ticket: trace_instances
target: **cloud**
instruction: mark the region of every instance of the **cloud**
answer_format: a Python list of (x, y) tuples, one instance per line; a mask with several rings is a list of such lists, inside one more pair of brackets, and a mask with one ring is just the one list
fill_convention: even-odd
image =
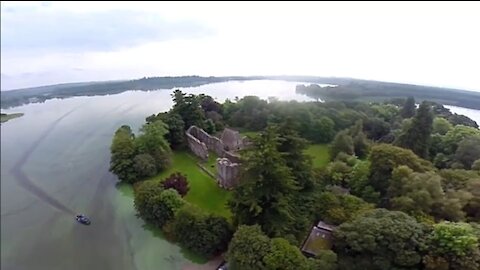
[(39, 6), (10, 6), (2, 10), (1, 27), (2, 36), (1, 41), (2, 51), (20, 52), (25, 51), (36, 51), (47, 52), (51, 51), (68, 52), (110, 51), (133, 46), (152, 41), (165, 41), (179, 39), (191, 39), (213, 35), (213, 30), (199, 23), (190, 20), (180, 21), (168, 21), (162, 18), (157, 14), (150, 12), (138, 10), (107, 10), (88, 13), (82, 13), (52, 8), (43, 4)]

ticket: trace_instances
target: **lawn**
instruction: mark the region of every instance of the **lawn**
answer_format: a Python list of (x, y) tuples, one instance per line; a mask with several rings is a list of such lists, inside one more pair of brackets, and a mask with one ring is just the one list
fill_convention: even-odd
[(329, 162), (330, 157), (329, 156), (328, 149), (328, 145), (326, 144), (313, 144), (308, 147), (305, 152), (309, 155), (313, 157), (313, 167), (318, 167), (322, 168), (326, 166)]
[[(169, 169), (154, 177), (153, 179), (161, 181), (174, 172), (178, 171), (186, 175), (189, 182), (190, 189), (188, 193), (185, 197), (187, 201), (207, 211), (230, 218), (231, 214), (226, 205), (226, 203), (231, 195), (229, 192), (219, 187), (214, 179), (213, 179), (200, 169), (196, 163), (200, 160), (188, 152), (183, 151), (179, 152), (174, 152), (172, 159), (172, 165)], [(204, 166), (214, 172), (216, 169), (209, 167), (215, 163), (216, 156), (214, 154), (210, 154), (209, 161)]]

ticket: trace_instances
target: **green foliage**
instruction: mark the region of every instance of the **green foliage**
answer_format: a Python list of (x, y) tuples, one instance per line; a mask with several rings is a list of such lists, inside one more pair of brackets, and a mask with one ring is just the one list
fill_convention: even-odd
[(367, 202), (378, 204), (380, 201), (380, 193), (374, 190), (374, 189), (370, 184), (369, 176), (370, 176), (370, 161), (359, 161), (353, 168), (350, 174), (350, 178), (349, 183), (350, 191), (352, 194), (361, 198)]
[(168, 134), (165, 136), (168, 141), (173, 149), (178, 149), (182, 147), (185, 143), (185, 131), (188, 127), (185, 126), (185, 123), (179, 114), (169, 112), (171, 113), (160, 113), (159, 118), (167, 125), (168, 129)]
[(293, 221), (293, 212), (292, 197), (299, 189), (292, 175), (291, 171), (287, 166), (281, 154), (278, 150), (280, 143), (274, 128), (269, 128), (258, 136), (252, 138), (252, 147), (245, 150), (242, 154), (242, 172), (239, 186), (233, 190), (232, 198), (229, 205), (237, 224), (245, 224), (249, 225), (258, 223), (267, 234), (272, 236), (283, 235), (288, 231), (290, 226)]
[(399, 166), (404, 165), (417, 172), (424, 172), (432, 169), (429, 162), (418, 157), (412, 151), (391, 145), (385, 144), (380, 144), (372, 147), (369, 158), (370, 164), (370, 172), (369, 183), (375, 191), (380, 192), (381, 195), (384, 196), (390, 184), (390, 181), (393, 169)]
[(306, 258), (300, 251), (298, 248), (290, 244), (287, 240), (280, 238), (273, 238), (270, 242), (270, 248), (268, 252), (263, 259), (266, 269), (277, 270), (309, 270), (309, 264)]
[(310, 258), (309, 261), (311, 265), (311, 269), (322, 270), (336, 270), (337, 268), (337, 254), (331, 250), (321, 250), (318, 255), (314, 258)]
[(157, 171), (161, 171), (167, 168), (171, 163), (170, 157), (171, 153), (171, 150), (167, 141), (164, 137), (167, 133), (166, 125), (162, 121), (158, 120), (154, 122), (148, 123), (143, 125), (140, 130), (141, 134), (135, 139), (135, 145), (139, 153), (145, 153), (150, 155), (154, 158)]
[(457, 149), (455, 153), (455, 160), (461, 163), (467, 169), (472, 167), (474, 161), (480, 159), (480, 136), (476, 137), (474, 136), (472, 137), (468, 137), (462, 140), (459, 144)]
[(408, 97), (400, 113), (400, 115), (404, 118), (410, 118), (414, 116), (415, 116), (416, 110), (415, 100), (413, 96), (409, 96), (411, 97)]
[(231, 126), (244, 127), (249, 130), (257, 131), (261, 130), (267, 126), (268, 112), (267, 106), (268, 108), (267, 102), (255, 96), (246, 96), (240, 100), (236, 103), (229, 103), (225, 105), (226, 114), (228, 117), (228, 121)]
[(230, 225), (227, 220), (223, 217), (205, 214), (202, 210), (190, 205), (186, 205), (178, 211), (173, 226), (173, 234), (176, 240), (183, 246), (190, 250), (207, 257), (213, 257), (226, 249), (232, 236), (232, 230)]
[(432, 247), (434, 247), (436, 252), (443, 254), (452, 254), (461, 257), (467, 255), (470, 251), (478, 248), (479, 239), (475, 234), (472, 227), (466, 223), (460, 223), (442, 222), (434, 226), (434, 230), (430, 239)]
[(370, 140), (378, 141), (384, 138), (390, 134), (391, 129), (390, 125), (383, 120), (379, 118), (372, 118), (374, 117), (366, 119), (363, 123), (364, 127), (364, 131), (366, 134), (367, 138), (372, 139)]
[(432, 131), (433, 134), (437, 134), (444, 135), (453, 128), (453, 126), (449, 121), (444, 118), (440, 117), (435, 117), (433, 122)]
[(471, 168), (473, 170), (480, 172), (480, 159), (478, 159), (474, 161)]
[(235, 232), (231, 241), (228, 247), (228, 251), (226, 257), (229, 264), (229, 269), (236, 270), (250, 270), (265, 269), (265, 264), (263, 259), (268, 252), (270, 247), (270, 239), (265, 235), (263, 233), (261, 229), (258, 225), (248, 226), (243, 225), (238, 227), (237, 231)]
[(434, 225), (434, 229), (429, 238), (429, 253), (424, 260), (428, 269), (433, 269), (432, 264), (436, 267), (435, 262), (442, 262), (443, 267), (448, 266), (444, 269), (466, 269), (470, 270), (479, 269), (480, 262), (479, 239), (471, 225), (464, 223), (457, 223), (443, 222), (438, 224)]
[(367, 155), (369, 151), (370, 146), (364, 133), (363, 132), (359, 132), (353, 139), (353, 140), (355, 155), (359, 157), (360, 158), (365, 158)]
[(154, 158), (151, 155), (147, 154), (139, 154), (134, 157), (133, 162), (133, 166), (138, 177), (143, 178), (145, 178), (153, 176), (157, 174), (157, 167), (156, 167)]
[(172, 94), (174, 105), (170, 112), (180, 115), (184, 123), (185, 128), (188, 129), (190, 126), (195, 125), (203, 129), (203, 125), (205, 118), (204, 111), (201, 106), (201, 101), (199, 97), (195, 95), (191, 94), (187, 95), (181, 91), (177, 89)]
[(430, 140), (430, 136), (432, 132), (433, 118), (433, 114), (431, 111), (430, 105), (426, 102), (422, 102), (415, 116), (412, 121), (412, 123), (404, 133), (399, 136), (398, 141), (398, 145), (411, 150), (419, 156), (424, 158), (428, 157), (428, 153)]
[(155, 213), (157, 206), (155, 200), (162, 192), (164, 190), (162, 185), (154, 181), (145, 181), (137, 185), (135, 189), (134, 205), (136, 209), (142, 217), (146, 220), (155, 224), (157, 224), (157, 216), (156, 218)]
[(347, 133), (349, 132), (345, 130), (345, 131), (338, 132), (334, 139), (330, 146), (330, 154), (331, 158), (335, 158), (340, 152), (343, 152), (347, 154), (352, 155), (354, 154), (354, 146), (352, 137)]
[(440, 206), (443, 202), (444, 194), (441, 183), (441, 177), (433, 172), (420, 173), (416, 173), (406, 166), (400, 166), (393, 170), (392, 178), (388, 192), (392, 209), (400, 210), (412, 215), (424, 213), (422, 214), (432, 215), (435, 208)]
[(215, 123), (210, 119), (206, 119), (204, 122), (203, 127), (204, 125), (204, 129), (207, 133), (211, 134), (214, 134), (216, 131), (215, 127)]
[(319, 143), (328, 143), (334, 138), (335, 134), (335, 129), (334, 131), (335, 124), (332, 119), (326, 116), (322, 116), (320, 119), (315, 121), (313, 125), (313, 141)]
[(322, 220), (327, 223), (331, 224), (338, 225), (345, 222), (350, 221), (360, 214), (366, 211), (373, 209), (373, 205), (367, 203), (361, 199), (355, 196), (346, 194), (335, 194), (331, 192), (322, 192), (319, 196), (316, 202), (315, 212), (317, 215), (317, 220)]
[(334, 232), (334, 240), (335, 244), (334, 248), (339, 257), (339, 263), (342, 269), (418, 269), (421, 263), (422, 255), (420, 251), (425, 245), (425, 236), (427, 232), (427, 227), (419, 223), (411, 217), (401, 212), (382, 209), (376, 209), (360, 216), (350, 222), (344, 223), (338, 227)]
[(132, 183), (138, 180), (136, 172), (134, 166), (134, 159), (136, 152), (134, 142), (135, 138), (129, 126), (123, 125), (115, 132), (110, 149), (111, 155), (110, 166), (109, 170), (113, 173), (116, 174), (120, 181)]
[(469, 137), (480, 137), (480, 130), (476, 128), (462, 125), (455, 125), (454, 128), (447, 132), (444, 138), (443, 144), (444, 149), (443, 153), (448, 154), (454, 154), (457, 149), (460, 142)]
[(240, 225), (234, 235), (229, 245), (226, 257), (229, 264), (229, 269), (238, 270), (254, 270), (259, 269), (284, 270), (292, 270), (301, 269), (306, 270), (315, 269), (316, 265), (332, 265), (332, 258), (331, 254), (327, 254), (319, 264), (315, 261), (309, 260), (304, 256), (296, 246), (292, 245), (285, 238), (275, 238), (271, 239), (266, 236), (258, 225), (247, 226)]

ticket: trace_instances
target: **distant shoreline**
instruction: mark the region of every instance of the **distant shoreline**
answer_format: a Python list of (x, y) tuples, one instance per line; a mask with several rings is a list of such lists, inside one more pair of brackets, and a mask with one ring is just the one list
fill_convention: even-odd
[(9, 114), (1, 113), (1, 123), (3, 123), (15, 118), (21, 117), (25, 114), (23, 113), (15, 113)]
[[(429, 100), (443, 104), (480, 110), (480, 92), (457, 89), (426, 86), (346, 78), (303, 76), (238, 76), (218, 77), (182, 76), (180, 77), (159, 77), (143, 78), (135, 80), (94, 82), (74, 83), (61, 84), (13, 90), (1, 91), (1, 108), (6, 109), (32, 103), (41, 103), (47, 100), (57, 98), (61, 99), (78, 96), (98, 96), (116, 94), (131, 90), (147, 91), (185, 87), (192, 87), (215, 83), (231, 81), (272, 80), (301, 82), (313, 84), (326, 84), (338, 86), (330, 89), (328, 96), (330, 100), (375, 99), (386, 99), (394, 97), (404, 97), (411, 96), (419, 100)], [(315, 97), (322, 97), (313, 93), (307, 93)]]

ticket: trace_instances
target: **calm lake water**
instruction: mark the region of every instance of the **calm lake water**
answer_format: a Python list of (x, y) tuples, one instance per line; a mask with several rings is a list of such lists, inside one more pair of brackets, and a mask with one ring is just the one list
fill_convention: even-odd
[[(129, 124), (136, 132), (147, 115), (168, 110), (172, 105), (171, 96), (172, 90), (149, 91), (131, 91), (109, 96), (77, 97), (60, 100), (49, 100), (42, 104), (31, 104), (4, 111), (26, 113), (23, 117), (1, 124), (1, 269), (45, 269), (51, 270), (80, 269), (84, 270), (129, 269), (149, 270), (154, 269), (181, 269), (193, 263), (190, 256), (179, 247), (163, 239), (160, 234), (145, 227), (145, 223), (134, 215), (132, 189), (127, 186), (117, 186), (115, 177), (108, 172), (109, 160), (109, 148), (114, 131), (122, 124)], [(282, 100), (308, 101), (308, 97), (294, 93), (297, 82), (271, 81), (234, 81), (181, 89), (189, 93), (205, 93), (222, 102), (227, 98), (233, 99), (247, 95), (256, 95), (264, 99), (274, 96)], [(74, 213), (84, 213), (92, 219), (92, 226), (82, 226), (73, 219)], [(472, 110), (473, 115), (462, 112), (478, 121), (480, 111)]]

